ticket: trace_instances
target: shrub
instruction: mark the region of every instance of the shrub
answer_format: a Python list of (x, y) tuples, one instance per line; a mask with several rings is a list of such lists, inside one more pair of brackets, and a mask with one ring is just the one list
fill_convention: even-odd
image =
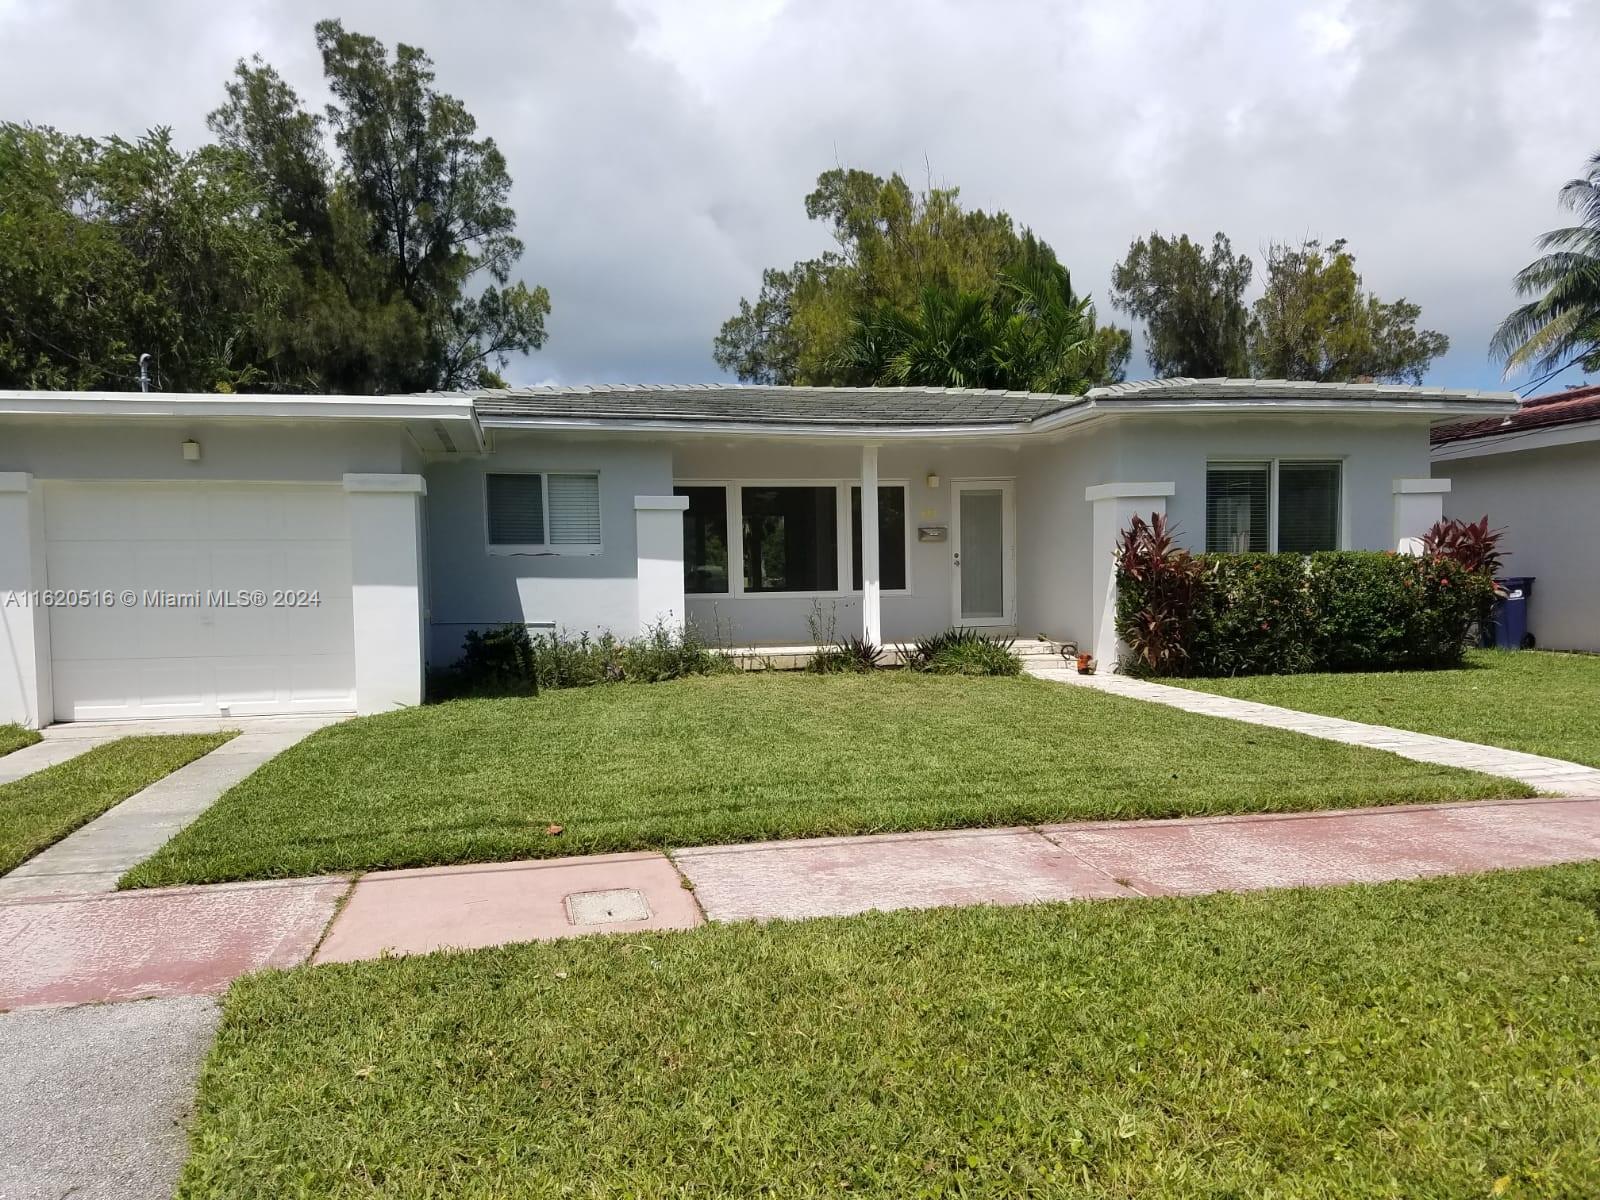
[(1317, 614), (1313, 576), (1306, 558), (1292, 554), (1200, 555), (1199, 601), (1183, 674), (1223, 675), (1302, 672), (1316, 668)]
[(815, 673), (826, 674), (871, 672), (879, 667), (883, 651), (881, 646), (858, 637), (851, 636), (818, 649), (807, 664), (807, 670)]
[(469, 697), (535, 695), (542, 689), (579, 687), (618, 682), (658, 682), (695, 675), (708, 675), (736, 669), (730, 659), (707, 644), (691, 622), (680, 629), (660, 621), (638, 637), (623, 641), (606, 632), (592, 638), (587, 632), (573, 638), (554, 633), (530, 635), (525, 625), (511, 624), (482, 632), (469, 632), (463, 645), (463, 657), (454, 666), (430, 675), (428, 696), (435, 700)]
[(1306, 557), (1295, 554), (1190, 555), (1173, 544), (1171, 531), (1157, 515), (1149, 523), (1137, 518), (1118, 544), (1118, 632), (1130, 649), (1124, 667), (1138, 674), (1195, 676), (1440, 667), (1460, 664), (1473, 626), (1482, 619), (1494, 597), (1490, 571), (1499, 562), (1486, 521), (1451, 535), (1453, 549), (1415, 556), (1368, 552), (1329, 552)]
[(1441, 555), (1451, 558), (1469, 571), (1484, 573), (1492, 577), (1500, 574), (1505, 556), (1499, 547), (1506, 530), (1489, 528), (1489, 519), (1486, 515), (1477, 522), (1469, 523), (1454, 518), (1437, 521), (1423, 537), (1424, 552), (1429, 555)]
[(1163, 514), (1153, 513), (1149, 522), (1136, 515), (1122, 535), (1116, 550), (1118, 578), (1117, 611), (1118, 628), (1142, 671), (1154, 675), (1183, 674), (1194, 643), (1202, 593), (1202, 569), (1197, 559), (1176, 544)]
[(1493, 600), (1493, 585), (1489, 575), (1464, 569), (1460, 563), (1441, 555), (1403, 555), (1391, 553), (1324, 553), (1311, 557), (1319, 614), (1319, 663), (1306, 669), (1346, 671), (1459, 666), (1472, 628)]
[(1012, 649), (1013, 641), (988, 635), (971, 628), (954, 628), (916, 641), (905, 653), (905, 665), (911, 669), (927, 673), (996, 676), (1013, 676), (1021, 673), (1021, 661)]

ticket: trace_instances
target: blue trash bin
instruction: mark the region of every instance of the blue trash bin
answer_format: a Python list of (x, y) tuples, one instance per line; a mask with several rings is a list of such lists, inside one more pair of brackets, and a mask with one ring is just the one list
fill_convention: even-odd
[(1496, 601), (1493, 613), (1493, 646), (1504, 649), (1524, 649), (1533, 647), (1534, 640), (1528, 629), (1528, 606), (1535, 577), (1506, 577), (1496, 581), (1506, 593), (1505, 598)]

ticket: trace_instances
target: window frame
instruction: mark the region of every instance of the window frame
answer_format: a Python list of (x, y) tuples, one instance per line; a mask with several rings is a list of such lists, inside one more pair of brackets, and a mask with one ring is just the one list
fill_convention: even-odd
[[(1211, 468), (1237, 468), (1264, 464), (1268, 466), (1267, 502), (1268, 518), (1268, 553), (1279, 553), (1279, 469), (1281, 464), (1300, 465), (1334, 465), (1339, 468), (1336, 542), (1335, 551), (1349, 550), (1348, 534), (1349, 524), (1348, 515), (1347, 458), (1340, 455), (1285, 455), (1281, 456), (1257, 455), (1237, 458), (1206, 458), (1204, 466), (1208, 484)], [(1203, 502), (1203, 513), (1207, 519), (1202, 544), (1209, 545), (1209, 506)]]
[[(585, 468), (529, 468), (486, 470), (482, 476), (483, 533), (486, 552), (490, 557), (513, 556), (549, 556), (594, 557), (604, 553), (604, 531), (605, 503), (601, 470)], [(494, 476), (531, 476), (539, 476), (540, 484), (544, 541), (540, 543), (497, 543), (492, 540), (490, 516), (489, 479)], [(601, 540), (594, 543), (551, 543), (550, 535), (549, 476), (553, 475), (591, 476), (596, 482), (597, 521), (601, 531)]]
[[(691, 593), (687, 599), (740, 599), (756, 601), (847, 599), (861, 596), (863, 591), (851, 588), (853, 536), (850, 489), (861, 486), (860, 478), (682, 478), (673, 480), (673, 488), (723, 487), (727, 505), (729, 591), (721, 593)], [(778, 591), (746, 591), (744, 584), (744, 543), (742, 489), (747, 488), (832, 488), (835, 493), (835, 527), (840, 587), (834, 590)], [(911, 481), (903, 478), (879, 478), (879, 488), (900, 487), (904, 492), (906, 587), (899, 589), (879, 588), (880, 597), (915, 596), (913, 565), (914, 538)]]

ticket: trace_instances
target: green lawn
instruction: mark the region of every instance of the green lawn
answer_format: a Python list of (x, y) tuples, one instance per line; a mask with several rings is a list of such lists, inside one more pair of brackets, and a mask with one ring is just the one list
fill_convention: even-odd
[(207, 735), (174, 735), (127, 737), (96, 747), (72, 759), (0, 787), (0, 875), (7, 872), (128, 797), (235, 736), (231, 733)]
[(40, 736), (37, 732), (13, 723), (0, 724), (0, 757), (14, 751), (34, 744), (41, 740)]
[(1466, 667), (1459, 670), (1251, 677), (1168, 681), (1181, 686), (1300, 710), (1461, 739), (1600, 766), (1600, 656), (1526, 651), (1473, 651)]
[(181, 1197), (511, 1196), (748, 1197), (1277, 1197), (1581, 1197), (1600, 1193), (1600, 864), (1424, 882), (1200, 898), (943, 910), (595, 939), (255, 975), (234, 985), (202, 1082)]
[(974, 679), (883, 673), (869, 676), (743, 675), (551, 692), (534, 699), (463, 701), (390, 713), (325, 728), (262, 767), (124, 879), (125, 886), (147, 886), (776, 838), (1065, 820), (1301, 809), (1530, 794), (1521, 784), (1032, 679)]

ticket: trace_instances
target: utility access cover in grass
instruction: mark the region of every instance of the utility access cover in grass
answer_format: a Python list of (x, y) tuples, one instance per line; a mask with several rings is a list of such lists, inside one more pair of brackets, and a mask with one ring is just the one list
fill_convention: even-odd
[(569, 921), (575, 925), (589, 925), (619, 922), (649, 920), (651, 913), (644, 894), (636, 889), (622, 888), (572, 893), (565, 898), (565, 905)]

